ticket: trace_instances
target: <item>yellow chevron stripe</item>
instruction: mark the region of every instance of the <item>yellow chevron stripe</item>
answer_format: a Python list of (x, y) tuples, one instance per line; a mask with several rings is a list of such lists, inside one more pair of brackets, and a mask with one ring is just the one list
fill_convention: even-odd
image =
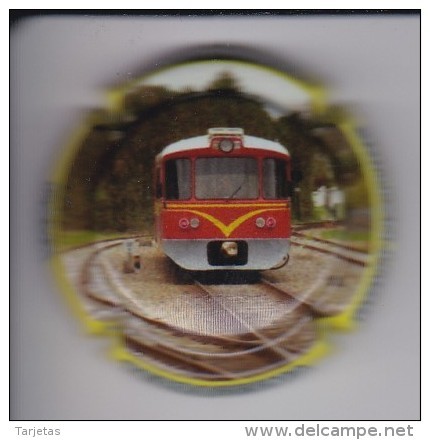
[(287, 201), (283, 203), (251, 203), (253, 204), (247, 203), (224, 203), (202, 204), (172, 204), (168, 203), (166, 207), (169, 208), (175, 209), (202, 208), (247, 208), (251, 207), (264, 208), (278, 208), (283, 207), (284, 209), (287, 205)]
[(229, 237), (235, 229), (236, 229), (243, 223), (250, 218), (261, 213), (269, 211), (280, 211), (280, 208), (266, 209), (261, 209), (252, 211), (247, 213), (236, 219), (228, 225), (225, 224), (215, 217), (207, 213), (196, 210), (187, 209), (181, 208), (183, 209), (171, 209), (177, 211), (183, 211), (190, 212), (197, 215), (201, 216), (209, 221), (215, 226), (227, 237)]

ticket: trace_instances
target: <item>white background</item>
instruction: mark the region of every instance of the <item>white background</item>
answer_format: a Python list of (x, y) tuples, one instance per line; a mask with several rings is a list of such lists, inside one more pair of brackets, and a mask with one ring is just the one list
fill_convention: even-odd
[[(72, 18), (64, 17), (30, 19), (12, 31), (11, 38), (11, 315), (11, 418), (33, 420), (47, 419), (210, 420), (268, 420), (419, 419), (419, 300), (420, 80), (420, 16), (302, 17), (221, 19), (213, 18)], [(40, 248), (38, 223), (44, 183), (64, 146), (80, 122), (83, 110), (105, 104), (104, 90), (157, 66), (177, 52), (214, 44), (255, 49), (264, 60), (273, 59), (318, 77), (329, 86), (332, 101), (348, 106), (365, 125), (373, 151), (379, 158), (391, 199), (389, 205), (393, 251), (355, 333), (332, 336), (334, 351), (314, 367), (240, 391), (220, 392), (172, 384), (108, 359), (108, 341), (86, 336), (52, 281)]]

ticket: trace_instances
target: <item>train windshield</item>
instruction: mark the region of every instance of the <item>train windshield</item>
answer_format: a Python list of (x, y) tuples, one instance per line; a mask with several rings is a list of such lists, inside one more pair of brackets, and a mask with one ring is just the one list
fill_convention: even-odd
[(258, 198), (258, 164), (256, 159), (244, 157), (219, 157), (215, 158), (197, 158), (195, 165), (195, 194), (198, 199), (254, 199)]

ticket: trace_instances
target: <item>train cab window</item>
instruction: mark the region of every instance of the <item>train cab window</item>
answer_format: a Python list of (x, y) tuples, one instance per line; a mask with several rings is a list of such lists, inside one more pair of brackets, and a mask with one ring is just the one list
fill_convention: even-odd
[(195, 168), (195, 190), (197, 199), (254, 199), (258, 197), (258, 167), (257, 160), (253, 158), (241, 157), (217, 157), (215, 158), (197, 158)]
[(189, 159), (177, 159), (165, 161), (165, 192), (167, 200), (185, 200), (191, 198), (191, 163)]
[(267, 199), (284, 199), (288, 197), (288, 185), (286, 173), (286, 161), (280, 159), (266, 158), (263, 162), (263, 197)]

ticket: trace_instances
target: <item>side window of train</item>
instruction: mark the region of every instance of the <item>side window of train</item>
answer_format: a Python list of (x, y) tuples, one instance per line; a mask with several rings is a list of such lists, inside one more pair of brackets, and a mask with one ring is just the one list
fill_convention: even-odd
[(263, 197), (267, 199), (284, 199), (288, 197), (288, 185), (286, 171), (286, 161), (280, 159), (266, 158), (263, 162)]
[(166, 161), (165, 166), (165, 178), (166, 200), (185, 200), (191, 198), (191, 164), (189, 159), (175, 159)]

